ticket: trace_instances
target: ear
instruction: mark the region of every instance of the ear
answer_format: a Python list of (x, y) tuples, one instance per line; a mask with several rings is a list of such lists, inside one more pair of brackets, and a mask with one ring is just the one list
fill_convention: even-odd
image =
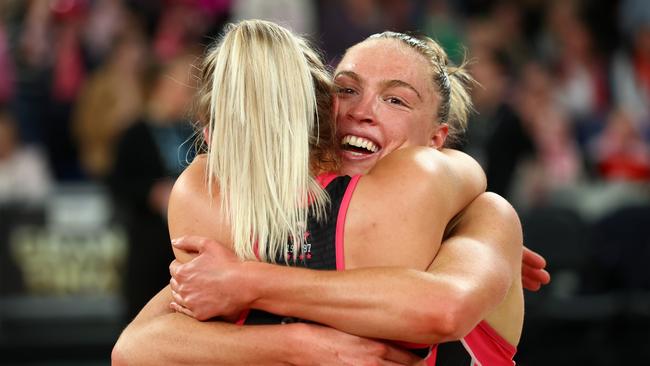
[(448, 135), (449, 129), (448, 125), (445, 123), (443, 123), (437, 126), (436, 126), (432, 134), (431, 138), (429, 142), (429, 147), (432, 147), (436, 149), (441, 149), (445, 142)]
[(207, 146), (211, 145), (210, 144), (210, 136), (211, 138), (209, 131), (209, 127), (205, 127), (202, 131), (204, 140)]

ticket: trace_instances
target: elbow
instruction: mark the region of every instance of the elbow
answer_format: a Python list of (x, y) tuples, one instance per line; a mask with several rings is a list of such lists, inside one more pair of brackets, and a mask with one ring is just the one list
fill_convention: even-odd
[(113, 347), (111, 354), (111, 365), (114, 366), (143, 365), (147, 364), (146, 360), (138, 359), (138, 349), (142, 350), (144, 346), (143, 344), (139, 344), (140, 337), (138, 336), (137, 329), (133, 329), (133, 324), (130, 324), (122, 333)]
[(479, 316), (476, 316), (473, 311), (463, 304), (459, 304), (450, 308), (441, 326), (440, 337), (445, 341), (458, 340), (464, 337), (471, 332), (471, 331), (481, 320)]
[(452, 294), (446, 295), (446, 299), (442, 307), (431, 306), (421, 314), (419, 321), (414, 326), (414, 333), (418, 339), (417, 342), (429, 344), (439, 343), (461, 339), (469, 333), (481, 320), (482, 313), (477, 310), (477, 306), (471, 306), (471, 300), (468, 291), (458, 290)]
[(127, 366), (128, 364), (123, 347), (122, 343), (120, 338), (116, 343), (113, 348), (111, 354), (111, 366)]

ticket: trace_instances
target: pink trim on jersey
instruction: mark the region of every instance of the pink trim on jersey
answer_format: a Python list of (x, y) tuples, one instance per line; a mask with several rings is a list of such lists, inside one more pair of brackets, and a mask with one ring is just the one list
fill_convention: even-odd
[(425, 362), (425, 366), (435, 366), (436, 364), (437, 348), (437, 344), (432, 346), (429, 354), (424, 360)]
[(513, 359), (516, 352), (516, 347), (507, 342), (501, 335), (484, 320), (483, 320), (466, 336), (463, 339), (463, 343), (468, 350), (472, 355), (481, 365), (510, 366), (516, 365)]
[(256, 240), (253, 244), (253, 250), (257, 260), (260, 261), (262, 261), (260, 256), (259, 253), (259, 248), (258, 243)]
[(346, 215), (352, 196), (361, 175), (354, 175), (351, 179), (346, 189), (338, 212), (335, 239), (336, 261), (336, 270), (345, 270), (344, 249), (344, 231)]
[(246, 309), (242, 311), (239, 316), (238, 319), (235, 324), (238, 325), (244, 325), (244, 323), (246, 320), (250, 312), (250, 309)]
[[(339, 211), (338, 219), (341, 220), (341, 208), (346, 212), (351, 198), (352, 191), (353, 191), (360, 176), (354, 176), (346, 190)], [(323, 189), (326, 187), (338, 176), (334, 173), (325, 173), (316, 177), (316, 179)], [(339, 270), (339, 252), (343, 253), (342, 246), (339, 251), (339, 226), (337, 223), (336, 234), (336, 252), (337, 270)], [(240, 313), (239, 317), (236, 323), (238, 325), (244, 325), (245, 322), (250, 312), (250, 309), (246, 309)], [(259, 254), (258, 242), (255, 242), (253, 250), (258, 261), (261, 261)], [(343, 257), (341, 257), (340, 263), (343, 263)], [(345, 219), (345, 213), (343, 215), (343, 222)], [(340, 227), (341, 233), (344, 227)], [(341, 237), (341, 246), (343, 241), (342, 236)]]
[(317, 182), (321, 185), (322, 188), (326, 188), (338, 175), (335, 173), (324, 173), (316, 177)]

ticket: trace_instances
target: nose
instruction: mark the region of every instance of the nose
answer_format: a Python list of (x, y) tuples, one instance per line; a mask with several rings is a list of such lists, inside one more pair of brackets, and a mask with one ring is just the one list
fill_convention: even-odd
[(374, 123), (376, 119), (375, 110), (376, 105), (375, 105), (373, 96), (366, 94), (354, 99), (351, 103), (350, 107), (347, 113), (349, 117), (359, 122), (370, 123)]

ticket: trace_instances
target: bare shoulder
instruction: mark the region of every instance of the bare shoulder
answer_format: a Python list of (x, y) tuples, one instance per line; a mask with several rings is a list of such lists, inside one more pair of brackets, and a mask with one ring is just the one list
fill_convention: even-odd
[(453, 193), (473, 192), (472, 199), (476, 197), (480, 192), (484, 192), (486, 187), (486, 178), (481, 166), (470, 156), (460, 151), (449, 149), (438, 150), (433, 148), (420, 146), (411, 146), (394, 151), (379, 161), (375, 167), (368, 174), (380, 180), (388, 181), (406, 177), (421, 188), (427, 188), (439, 194), (447, 190)]
[[(500, 230), (507, 230), (515, 234), (517, 239), (521, 237), (521, 224), (517, 213), (514, 207), (503, 197), (493, 192), (485, 192), (477, 197), (468, 207), (463, 214), (467, 220), (479, 220), (487, 225), (491, 227), (500, 228)], [(521, 246), (521, 241), (518, 242)]]
[(201, 192), (205, 191), (207, 194), (207, 157), (204, 155), (198, 155), (186, 169), (181, 174), (176, 181), (171, 195), (177, 195), (184, 196), (191, 193), (196, 193), (197, 188)]
[(371, 175), (379, 175), (412, 174), (425, 176), (428, 175), (434, 175), (442, 169), (448, 169), (448, 160), (443, 153), (433, 148), (418, 146), (411, 146), (394, 151), (382, 158), (368, 174)]
[(205, 236), (220, 241), (227, 237), (226, 226), (221, 214), (219, 189), (216, 183), (210, 195), (207, 184), (207, 159), (203, 156), (199, 156), (184, 170), (175, 183), (170, 196), (168, 212), (168, 222), (171, 238), (188, 235)]
[(419, 199), (426, 197), (433, 197), (437, 194), (443, 194), (442, 190), (448, 189), (452, 181), (448, 160), (440, 151), (428, 147), (414, 146), (394, 151), (381, 159), (362, 179), (363, 184), (379, 192), (386, 198), (393, 196), (406, 201), (411, 197)]
[(346, 219), (345, 242), (351, 244), (346, 246), (346, 266), (397, 265), (420, 269), (426, 268), (432, 261), (437, 251), (446, 225), (453, 215), (452, 204), (453, 199), (447, 192), (453, 191), (447, 182), (436, 177), (445, 174), (446, 167), (442, 154), (436, 150), (424, 147), (407, 147), (393, 152), (382, 158), (369, 173), (360, 179), (352, 198)]

